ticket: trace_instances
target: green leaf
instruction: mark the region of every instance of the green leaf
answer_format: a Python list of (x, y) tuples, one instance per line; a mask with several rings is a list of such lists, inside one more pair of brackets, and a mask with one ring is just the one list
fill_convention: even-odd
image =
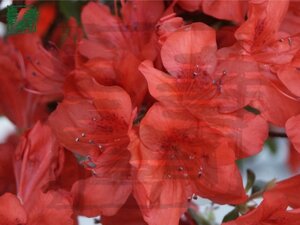
[(249, 169), (247, 169), (247, 182), (246, 187), (245, 189), (247, 193), (253, 186), (255, 181), (256, 176), (255, 178), (255, 175), (253, 171)]
[(266, 146), (269, 147), (270, 150), (272, 154), (276, 154), (277, 152), (277, 146), (276, 142), (274, 138), (268, 138), (265, 143)]
[(68, 19), (71, 17), (77, 18), (76, 19), (79, 24), (80, 22), (80, 18), (81, 8), (85, 3), (86, 5), (86, 1), (68, 1), (64, 0), (62, 1), (58, 1), (58, 4), (60, 12)]
[(234, 209), (224, 216), (222, 223), (227, 222), (233, 220), (234, 220), (239, 217), (239, 210), (236, 208), (234, 208)]

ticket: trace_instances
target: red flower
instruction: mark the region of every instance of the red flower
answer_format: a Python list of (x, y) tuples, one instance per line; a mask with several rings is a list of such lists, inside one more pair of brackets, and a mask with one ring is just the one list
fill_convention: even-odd
[[(84, 180), (79, 180), (73, 185), (72, 192), (75, 199), (75, 206), (83, 215), (94, 216), (101, 214), (110, 216), (116, 213), (119, 208), (126, 202), (127, 198), (131, 192), (131, 169), (129, 163), (129, 154), (127, 147), (129, 140), (127, 133), (131, 126), (132, 122), (132, 109), (129, 95), (122, 88), (115, 86), (108, 87), (99, 84), (90, 76), (78, 73), (67, 80), (64, 101), (57, 108), (49, 118), (50, 123), (60, 143), (70, 150), (88, 158), (83, 163), (93, 172), (93, 176)], [(109, 191), (113, 195), (107, 195)]]
[(131, 164), (135, 166), (137, 170), (137, 180), (134, 187), (134, 191), (137, 201), (141, 208), (145, 221), (149, 224), (178, 224), (180, 216), (186, 209), (189, 199), (195, 194), (211, 199), (216, 202), (223, 203), (239, 203), (246, 200), (246, 196), (242, 184), (241, 177), (235, 163), (235, 157), (226, 140), (219, 132), (208, 127), (193, 117), (186, 111), (173, 111), (157, 103), (150, 108), (150, 109), (142, 121), (139, 130), (139, 137), (133, 134), (130, 147), (129, 148), (132, 155)]
[[(147, 60), (140, 65), (140, 70), (144, 75), (147, 80), (150, 93), (155, 98), (164, 105), (178, 109), (184, 109), (203, 122), (207, 123), (207, 126), (217, 129), (225, 136), (232, 140), (235, 146), (236, 153), (238, 158), (248, 156), (256, 153), (261, 150), (263, 143), (267, 136), (267, 125), (260, 116), (256, 116), (243, 110), (239, 110), (248, 104), (247, 101), (240, 102), (236, 89), (241, 90), (240, 86), (235, 84), (234, 88), (226, 86), (227, 79), (232, 81), (232, 76), (236, 76), (245, 74), (252, 69), (253, 65), (247, 62), (239, 62), (238, 66), (234, 66), (234, 62), (225, 61), (225, 63), (217, 60), (215, 37), (215, 31), (209, 27), (201, 23), (195, 23), (189, 26), (186, 26), (171, 34), (164, 43), (162, 47), (161, 54), (162, 62), (170, 75), (154, 68), (153, 64)], [(220, 108), (231, 108), (223, 111), (234, 112), (229, 114), (220, 113)], [(250, 136), (254, 134), (257, 135), (254, 141)]]
[(25, 84), (24, 78), (25, 74), (23, 60), (22, 56), (15, 50), (11, 42), (9, 41), (0, 40), (0, 75), (0, 111), (12, 121), (17, 127), (22, 129), (30, 127), (39, 119), (43, 119), (47, 116), (46, 108), (45, 104), (41, 104), (41, 98), (32, 94), (27, 92), (24, 88)]
[(0, 219), (1, 223), (8, 225), (26, 224), (27, 220), (27, 216), (25, 211), (19, 199), (14, 195), (10, 193), (7, 193), (1, 196), (0, 197)]
[[(51, 131), (50, 127), (40, 122), (38, 122), (31, 130), (27, 132), (22, 136), (18, 146), (15, 153), (14, 165), (17, 183), (17, 190), (18, 196), (25, 204), (31, 197), (32, 193), (39, 190), (46, 185), (51, 181), (55, 180), (60, 172), (62, 165), (63, 149), (59, 145), (54, 135)], [(50, 168), (56, 168), (55, 170)]]
[(15, 186), (16, 186), (14, 173), (13, 168), (13, 158), (15, 151), (16, 146), (18, 142), (18, 138), (15, 136), (11, 136), (5, 143), (0, 145), (0, 191), (0, 195), (4, 194), (6, 192), (10, 192), (15, 193), (16, 189)]
[(163, 12), (164, 6), (162, 1), (121, 1), (122, 6), (121, 11), (122, 15), (122, 19), (116, 16), (112, 16), (107, 7), (103, 5), (94, 3), (90, 3), (85, 6), (82, 12), (82, 22), (88, 39), (82, 41), (79, 47), (79, 52), (86, 57), (93, 60), (89, 62), (89, 67), (95, 68), (100, 75), (94, 77), (102, 84), (114, 84), (122, 86), (128, 92), (132, 99), (134, 105), (140, 105), (147, 91), (147, 85), (144, 78), (138, 70), (138, 66), (142, 60), (147, 58), (155, 60), (157, 54), (153, 37), (154, 26)]
[(9, 225), (25, 224), (32, 225), (49, 224), (60, 224), (69, 225), (73, 224), (72, 215), (72, 210), (71, 206), (72, 202), (70, 195), (59, 189), (55, 190), (49, 190), (49, 182), (56, 179), (61, 170), (63, 149), (59, 146), (50, 128), (46, 125), (39, 122), (22, 137), (16, 151), (15, 160), (14, 164), (17, 183), (17, 194), (18, 198), (10, 194), (6, 194), (0, 197), (1, 201), (7, 202), (0, 204), (9, 207), (0, 207), (0, 214), (1, 222), (6, 221)]
[(300, 179), (300, 175), (297, 175), (281, 181), (276, 183), (275, 187), (267, 191), (270, 193), (274, 195), (284, 195), (287, 201), (289, 206), (295, 209), (296, 209), (300, 208), (300, 195), (299, 191)]
[(247, 1), (243, 0), (239, 1), (229, 1), (229, 2), (225, 0), (177, 0), (178, 4), (184, 9), (188, 11), (194, 11), (201, 10), (206, 14), (215, 17), (219, 19), (227, 20), (231, 20), (235, 22), (240, 23), (244, 21), (245, 14), (246, 14), (247, 5)]
[(281, 23), (288, 9), (289, 1), (281, 1), (277, 2), (266, 0), (261, 1), (249, 1), (249, 6), (248, 17), (247, 21), (243, 23), (235, 33), (235, 37), (248, 52), (254, 52), (259, 50), (263, 47), (273, 42), (278, 40), (278, 31)]
[(299, 17), (300, 17), (299, 13), (300, 9), (300, 5), (299, 1), (293, 1), (293, 0), (289, 2), (289, 8), (287, 13), (280, 27), (280, 30), (288, 33), (291, 35), (293, 35), (299, 33), (299, 29), (298, 28), (300, 25)]
[(262, 203), (255, 209), (233, 221), (227, 222), (222, 225), (263, 225), (267, 224), (274, 225), (298, 225), (300, 217), (300, 212), (296, 210), (286, 210), (288, 205), (285, 199), (282, 195), (277, 195), (266, 193), (264, 195), (264, 199)]
[(279, 126), (283, 126), (289, 117), (299, 114), (300, 109), (300, 105), (291, 92), (283, 84), (277, 77), (276, 73), (282, 66), (280, 65), (289, 62), (293, 57), (297, 48), (296, 44), (292, 49), (286, 46), (288, 41), (286, 39), (281, 46), (278, 41), (274, 42), (274, 46), (268, 47), (257, 53), (248, 52), (244, 50), (237, 44), (229, 48), (223, 48), (218, 51), (218, 56), (220, 64), (219, 69), (228, 70), (227, 75), (223, 79), (222, 86), (223, 92), (221, 93), (222, 99), (229, 99), (229, 101), (223, 101), (221, 104), (222, 111), (233, 111), (241, 107), (241, 106), (250, 105), (259, 110), (263, 118), (270, 122)]
[(131, 195), (123, 206), (118, 212), (117, 214), (111, 217), (101, 217), (101, 223), (105, 224), (106, 225), (115, 225), (121, 222), (122, 222), (123, 225), (146, 225), (146, 224), (143, 219), (141, 212), (137, 203), (133, 196)]
[(73, 59), (67, 58), (67, 61), (65, 56), (67, 53), (62, 50), (56, 48), (54, 44), (49, 43), (49, 47), (48, 50), (43, 47), (41, 39), (37, 35), (33, 34), (19, 34), (21, 35), (12, 36), (11, 39), (14, 45), (22, 54), (24, 61), (24, 68), (23, 75), (26, 82), (25, 84), (28, 91), (45, 97), (48, 101), (55, 100), (62, 98), (63, 92), (63, 85), (66, 77), (70, 71), (74, 69), (74, 63), (72, 63)]
[(281, 81), (288, 89), (294, 95), (298, 97), (300, 96), (300, 92), (298, 87), (300, 83), (300, 41), (299, 44), (299, 50), (294, 56), (292, 60), (288, 63), (280, 67), (278, 71), (278, 77)]
[(78, 73), (67, 80), (65, 88), (65, 97), (63, 101), (51, 115), (49, 119), (50, 124), (54, 131), (58, 139), (63, 146), (72, 151), (81, 155), (96, 157), (102, 154), (105, 150), (119, 146), (123, 146), (128, 143), (127, 132), (132, 121), (132, 110), (130, 98), (126, 92), (122, 88), (115, 86), (104, 86), (100, 84), (91, 77), (84, 73)]

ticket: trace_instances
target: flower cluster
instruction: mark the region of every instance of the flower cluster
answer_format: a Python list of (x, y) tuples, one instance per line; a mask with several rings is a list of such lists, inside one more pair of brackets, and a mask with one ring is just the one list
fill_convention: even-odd
[[(236, 161), (259, 153), (269, 136), (269, 125), (285, 128), (287, 136), (292, 143), (296, 157), (300, 149), (300, 23), (300, 1), (286, 0), (191, 0), (128, 0), (96, 2), (49, 2), (26, 0), (26, 4), (33, 4), (39, 12), (36, 32), (10, 34), (0, 39), (0, 112), (12, 121), (17, 128), (17, 132), (0, 145), (0, 225), (67, 225), (76, 224), (78, 214), (90, 217), (101, 216), (102, 225), (144, 225), (212, 224), (206, 220), (198, 220), (186, 209), (196, 207), (193, 201), (200, 197), (209, 199), (212, 203), (233, 205), (235, 209), (223, 219), (223, 225), (300, 225), (300, 175), (279, 182), (271, 181), (257, 189), (253, 184), (254, 176), (249, 170), (247, 186), (243, 186), (243, 180)], [(264, 198), (259, 205), (252, 203), (255, 198)], [(24, 8), (19, 11), (18, 20), (27, 12)], [(66, 9), (72, 5), (73, 12)]]

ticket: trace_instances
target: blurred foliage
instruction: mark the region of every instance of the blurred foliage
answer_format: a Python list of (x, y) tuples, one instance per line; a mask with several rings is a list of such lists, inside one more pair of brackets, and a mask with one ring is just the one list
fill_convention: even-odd
[(255, 182), (256, 177), (253, 171), (249, 169), (247, 169), (247, 183), (245, 189), (247, 193), (253, 186)]
[(276, 154), (278, 149), (277, 146), (276, 139), (274, 138), (268, 138), (265, 143), (265, 146), (268, 147), (268, 148), (272, 154)]
[(70, 19), (68, 18), (73, 17), (78, 21), (76, 22), (80, 23), (80, 18), (81, 8), (89, 1), (83, 0), (85, 1), (57, 1), (59, 10), (66, 19)]
[(234, 208), (234, 209), (224, 216), (223, 221), (222, 219), (222, 223), (228, 222), (229, 221), (234, 220), (239, 217), (239, 212), (238, 208)]

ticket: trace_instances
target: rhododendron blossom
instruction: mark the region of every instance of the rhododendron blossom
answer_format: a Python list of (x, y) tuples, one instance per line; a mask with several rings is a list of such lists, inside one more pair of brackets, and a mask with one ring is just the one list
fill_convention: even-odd
[[(11, 10), (0, 9), (0, 21), (9, 28), (0, 38), (0, 113), (16, 127), (8, 137), (0, 132), (0, 225), (82, 225), (81, 215), (93, 220), (94, 224), (115, 225), (300, 225), (300, 90), (300, 2), (296, 0), (147, 0), (58, 1), (50, 2), (27, 0), (23, 2), (13, 0)], [(27, 16), (26, 10), (34, 7), (39, 13), (36, 19)], [(279, 168), (284, 172), (274, 175), (271, 168)], [(29, 24), (37, 24), (37, 30), (27, 29)], [(278, 160), (284, 161), (287, 153), (287, 161), (279, 165)]]

